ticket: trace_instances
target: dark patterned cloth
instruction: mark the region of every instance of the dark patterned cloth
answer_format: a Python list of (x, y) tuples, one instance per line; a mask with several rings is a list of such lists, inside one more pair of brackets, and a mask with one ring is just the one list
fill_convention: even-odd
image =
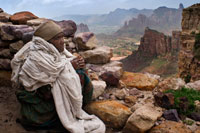
[[(45, 127), (50, 127), (54, 125), (59, 121), (56, 111), (53, 98), (51, 93), (51, 89), (50, 85), (46, 85), (39, 88), (36, 91), (30, 92), (27, 91), (23, 88), (20, 90), (16, 92), (16, 95), (18, 100), (21, 104), (21, 112), (22, 118), (20, 121), (20, 123), (24, 126), (30, 126), (42, 128)], [(82, 87), (83, 101), (83, 106), (90, 102), (92, 98), (93, 88), (92, 84), (88, 76), (86, 71), (82, 69), (78, 69), (80, 70), (76, 70), (80, 78)]]

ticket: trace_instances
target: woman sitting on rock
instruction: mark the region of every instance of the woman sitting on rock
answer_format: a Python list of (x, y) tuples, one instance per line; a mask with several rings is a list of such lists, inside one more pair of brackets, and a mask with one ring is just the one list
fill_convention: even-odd
[(60, 121), (65, 129), (73, 133), (83, 133), (87, 132), (94, 133), (101, 133), (105, 132), (105, 126), (102, 121), (93, 115), (89, 115), (84, 111), (82, 109), (82, 105), (86, 104), (91, 100), (93, 89), (90, 80), (83, 69), (85, 65), (83, 58), (74, 56), (70, 53), (64, 48), (64, 35), (62, 29), (56, 24), (52, 21), (48, 21), (40, 25), (36, 30), (34, 34), (33, 39), (22, 48), (15, 56), (11, 62), (11, 66), (13, 71), (11, 80), (21, 88), (16, 94), (18, 99), (21, 104), (21, 111), (22, 119), (19, 120), (21, 124), (26, 127), (35, 127), (39, 129), (48, 128), (52, 126), (57, 122)]

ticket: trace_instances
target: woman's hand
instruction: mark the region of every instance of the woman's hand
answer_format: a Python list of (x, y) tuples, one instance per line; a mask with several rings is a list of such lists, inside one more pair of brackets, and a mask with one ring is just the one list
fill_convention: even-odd
[(72, 60), (71, 63), (73, 65), (74, 69), (78, 69), (85, 68), (85, 63), (84, 59), (80, 56), (78, 56), (78, 57)]

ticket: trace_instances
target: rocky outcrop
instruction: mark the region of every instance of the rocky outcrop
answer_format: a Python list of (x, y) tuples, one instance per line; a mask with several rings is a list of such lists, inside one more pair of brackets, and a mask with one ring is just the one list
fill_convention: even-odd
[(140, 14), (137, 18), (133, 18), (130, 20), (124, 23), (124, 26), (115, 33), (115, 35), (120, 36), (132, 36), (136, 37), (141, 36), (145, 33), (144, 32), (145, 27), (149, 27), (154, 29), (160, 32), (162, 32), (166, 34), (171, 34), (171, 32), (175, 29), (181, 29), (181, 22), (183, 6), (181, 3), (178, 9), (164, 7), (160, 7), (154, 10), (152, 15), (148, 17), (144, 15)]
[(78, 33), (89, 32), (90, 32), (90, 31), (87, 25), (82, 23), (78, 25), (77, 24), (77, 28), (76, 35)]
[(173, 31), (172, 37), (164, 35), (164, 34), (154, 30), (150, 29), (147, 27), (145, 30), (144, 36), (141, 38), (140, 45), (137, 51), (133, 51), (133, 54), (122, 60), (123, 64), (123, 68), (128, 71), (138, 72), (139, 71), (146, 66), (148, 66), (154, 58), (158, 57), (159, 56), (164, 56), (168, 54), (173, 55), (171, 56), (173, 61), (173, 62), (178, 60), (177, 56), (175, 56), (179, 50), (180, 40), (180, 32), (178, 31)]
[(200, 42), (198, 37), (200, 32), (200, 28), (199, 30), (200, 24), (200, 4), (196, 4), (183, 10), (182, 28), (181, 39), (181, 49), (179, 55), (179, 63), (178, 61), (179, 67), (179, 76), (185, 80), (189, 78), (189, 80), (195, 81), (200, 79), (200, 69), (199, 65), (200, 65), (199, 57), (197, 56), (195, 56), (195, 51), (198, 51)]

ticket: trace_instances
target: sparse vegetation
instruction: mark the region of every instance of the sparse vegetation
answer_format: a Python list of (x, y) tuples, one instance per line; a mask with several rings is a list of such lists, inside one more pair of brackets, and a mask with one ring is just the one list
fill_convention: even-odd
[[(195, 110), (196, 106), (195, 108), (195, 103), (193, 103), (197, 100), (200, 100), (200, 92), (190, 88), (187, 88), (183, 87), (182, 89), (178, 90), (169, 90), (164, 93), (172, 93), (174, 95), (175, 99), (175, 103), (173, 108), (177, 109), (180, 114), (187, 115), (185, 116), (192, 114), (190, 113), (197, 111)], [(181, 98), (185, 98), (188, 100), (183, 101), (182, 100), (181, 102)], [(184, 106), (185, 108), (182, 107), (182, 102), (183, 102)]]

